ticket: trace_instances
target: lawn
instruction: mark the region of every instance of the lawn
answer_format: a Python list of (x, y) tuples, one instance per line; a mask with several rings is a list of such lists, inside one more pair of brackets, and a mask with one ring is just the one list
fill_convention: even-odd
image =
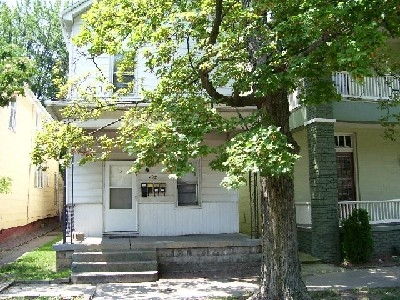
[(31, 252), (25, 254), (13, 263), (7, 264), (0, 267), (0, 281), (17, 280), (47, 280), (63, 278), (68, 278), (70, 274), (69, 269), (58, 273), (56, 270), (56, 254), (52, 247), (53, 244), (61, 240), (62, 236), (61, 235), (56, 237), (51, 241), (38, 248)]
[(376, 300), (396, 300), (400, 299), (400, 287), (393, 288), (377, 288), (369, 289), (365, 288), (353, 290), (340, 291), (336, 291), (330, 290), (318, 292), (311, 292), (312, 299), (315, 300)]
[[(14, 262), (0, 267), (0, 282), (12, 280), (49, 280), (63, 278), (68, 278), (70, 275), (70, 270), (66, 270), (61, 272), (56, 272), (56, 255), (51, 246), (62, 238), (61, 235), (56, 237), (51, 241), (31, 252), (27, 253)], [(400, 299), (400, 287), (394, 288), (387, 288), (361, 289), (341, 291), (328, 290), (310, 293), (313, 300), (396, 300)], [(248, 297), (230, 297), (226, 298), (211, 298), (214, 299), (234, 299), (241, 300)], [(37, 299), (59, 300), (61, 298), (47, 297), (34, 298)], [(26, 298), (13, 298), (16, 299), (28, 299)]]

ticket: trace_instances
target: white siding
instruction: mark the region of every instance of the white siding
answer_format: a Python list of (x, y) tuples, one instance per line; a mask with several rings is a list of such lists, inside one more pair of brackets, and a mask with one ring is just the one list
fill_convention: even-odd
[[(95, 162), (93, 163), (88, 163), (83, 166), (76, 165), (72, 168), (67, 168), (67, 201), (69, 204), (74, 203), (74, 229), (78, 232), (83, 232), (87, 236), (101, 236), (103, 231), (103, 163), (99, 162)], [(74, 191), (72, 192), (72, 186)]]
[[(167, 182), (167, 197), (158, 203), (150, 203), (148, 198), (143, 201), (143, 197), (139, 205), (139, 231), (140, 235), (164, 236), (192, 234), (206, 234), (235, 233), (239, 231), (238, 194), (237, 190), (228, 190), (220, 186), (220, 183), (225, 174), (211, 170), (208, 165), (210, 159), (203, 159), (202, 164), (200, 186), (201, 207), (178, 207), (176, 204), (176, 181), (170, 181)], [(173, 187), (173, 191), (168, 191), (171, 186)]]
[(103, 230), (103, 204), (77, 204), (74, 209), (74, 228), (76, 232), (83, 232), (87, 238), (87, 236), (94, 237), (98, 237), (102, 236)]
[[(96, 81), (96, 79), (100, 74), (112, 82), (113, 61), (112, 56), (105, 54), (99, 56), (93, 59), (88, 59), (89, 56), (85, 48), (79, 48), (71, 43), (70, 50), (70, 63), (69, 74), (70, 78), (76, 78), (80, 76), (85, 76), (90, 74), (81, 88), (89, 85), (93, 85), (95, 86), (99, 96), (106, 97), (111, 94), (105, 92), (104, 85)], [(128, 96), (122, 98), (126, 100), (132, 100), (128, 98), (140, 98), (140, 92), (142, 88), (145, 90), (154, 90), (158, 84), (158, 80), (154, 73), (151, 73), (145, 65), (145, 60), (143, 55), (143, 51), (139, 51), (136, 64), (135, 75), (137, 79), (138, 87), (137, 92)], [(81, 16), (77, 16), (74, 20), (71, 35), (73, 37), (77, 35), (83, 22)], [(232, 91), (230, 85), (216, 89), (221, 93), (225, 95), (230, 95)], [(184, 55), (187, 53), (186, 42), (178, 47), (177, 55)], [(149, 49), (153, 52), (158, 51), (154, 46)], [(144, 47), (142, 50), (146, 49), (150, 47)]]
[(234, 202), (226, 202), (224, 203), (203, 203), (201, 208), (177, 207), (173, 204), (149, 203), (139, 205), (139, 229), (140, 235), (151, 236), (167, 236), (191, 234), (208, 234), (231, 233), (235, 233), (239, 231), (238, 212), (238, 205)]
[[(86, 164), (83, 166), (74, 165), (74, 168), (67, 168), (67, 184), (68, 188), (67, 193), (67, 203), (81, 204), (82, 203), (88, 204), (89, 203), (103, 203), (103, 163), (99, 162), (92, 162)], [(72, 185), (74, 190), (72, 194)], [(73, 185), (71, 184), (73, 177)]]

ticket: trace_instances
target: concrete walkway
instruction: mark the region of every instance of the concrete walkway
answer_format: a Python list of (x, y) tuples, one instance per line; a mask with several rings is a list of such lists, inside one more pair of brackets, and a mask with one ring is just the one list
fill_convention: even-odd
[[(5, 289), (0, 294), (0, 299), (8, 299), (12, 297), (61, 297), (64, 299), (70, 299), (76, 297), (83, 299), (202, 299), (246, 296), (258, 290), (258, 279), (254, 277), (252, 278), (212, 278), (182, 279), (161, 279), (156, 282), (142, 283), (122, 283), (100, 284), (95, 285), (81, 284), (76, 285), (68, 284), (58, 284), (40, 283), (30, 284), (16, 283)], [(309, 290), (344, 289), (351, 289), (365, 287), (387, 287), (400, 286), (400, 267), (388, 267), (376, 269), (348, 270), (340, 272), (333, 272), (311, 276), (306, 276), (303, 278)]]
[[(94, 285), (86, 284), (75, 285), (66, 283), (35, 282), (31, 283), (0, 283), (0, 299), (9, 299), (13, 297), (61, 297), (65, 299), (72, 299), (76, 297), (83, 299), (205, 299), (232, 296), (236, 297), (248, 295), (258, 290), (258, 278), (254, 277), (242, 278), (216, 278), (174, 279), (161, 279), (156, 282), (140, 283), (123, 283), (101, 284)], [(390, 267), (350, 270), (324, 264), (302, 265), (303, 278), (309, 290), (342, 289), (351, 289), (365, 287), (387, 287), (400, 286), (400, 267)], [(4, 250), (0, 252), (1, 262), (12, 260), (22, 252), (28, 252), (54, 238), (54, 233), (49, 232), (42, 236), (38, 237), (26, 244), (18, 247), (6, 255)]]

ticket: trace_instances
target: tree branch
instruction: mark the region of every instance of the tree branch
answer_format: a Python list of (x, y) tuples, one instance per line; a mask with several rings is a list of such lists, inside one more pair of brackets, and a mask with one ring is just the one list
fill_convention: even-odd
[(333, 40), (342, 35), (348, 34), (349, 30), (337, 31), (333, 33), (332, 32), (330, 28), (329, 28), (322, 34), (320, 38), (312, 43), (307, 47), (302, 49), (298, 52), (298, 56), (302, 56), (302, 57), (306, 56), (310, 54), (316, 50), (322, 45)]
[[(248, 95), (244, 96), (240, 96), (238, 92), (234, 91), (233, 96), (226, 96), (218, 92), (214, 86), (210, 79), (210, 74), (214, 67), (202, 68), (198, 67), (199, 71), (198, 71), (202, 86), (211, 98), (215, 99), (219, 103), (223, 103), (235, 107), (241, 107), (245, 106), (258, 105), (263, 99), (259, 97), (255, 97), (252, 93)], [(220, 27), (222, 23), (223, 17), (223, 5), (222, 0), (216, 0), (215, 7), (215, 16), (211, 32), (208, 41), (209, 45), (213, 46), (217, 43), (217, 39), (220, 32)]]
[(222, 21), (222, 0), (216, 0), (215, 13), (215, 17), (211, 33), (210, 32), (209, 43), (211, 45), (215, 45), (216, 43)]

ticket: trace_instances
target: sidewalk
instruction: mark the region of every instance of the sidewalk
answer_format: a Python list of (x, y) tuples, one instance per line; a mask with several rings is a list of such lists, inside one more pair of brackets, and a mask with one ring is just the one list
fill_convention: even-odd
[(34, 231), (26, 234), (21, 235), (17, 238), (10, 239), (0, 244), (0, 266), (10, 262), (14, 261), (18, 258), (25, 253), (33, 250), (52, 240), (57, 235), (61, 234), (61, 231), (59, 223), (50, 223), (45, 226)]
[[(86, 284), (75, 285), (71, 284), (60, 284), (39, 282), (33, 283), (14, 283), (9, 286), (0, 287), (0, 299), (8, 299), (14, 297), (61, 297), (66, 300), (75, 298), (84, 299), (206, 299), (218, 297), (242, 297), (258, 290), (258, 277), (238, 278), (216, 278), (176, 279), (161, 279), (156, 282), (140, 283), (123, 283), (101, 284), (94, 285)], [(365, 287), (387, 287), (400, 286), (400, 267), (389, 267), (351, 270), (325, 264), (311, 264), (302, 266), (303, 279), (310, 291), (330, 289), (344, 290)], [(13, 250), (9, 257), (15, 257), (22, 251), (30, 251), (55, 237), (55, 232), (50, 231), (41, 237), (37, 237), (28, 243)], [(8, 260), (3, 256), (2, 261)], [(0, 255), (4, 254), (3, 250)]]

